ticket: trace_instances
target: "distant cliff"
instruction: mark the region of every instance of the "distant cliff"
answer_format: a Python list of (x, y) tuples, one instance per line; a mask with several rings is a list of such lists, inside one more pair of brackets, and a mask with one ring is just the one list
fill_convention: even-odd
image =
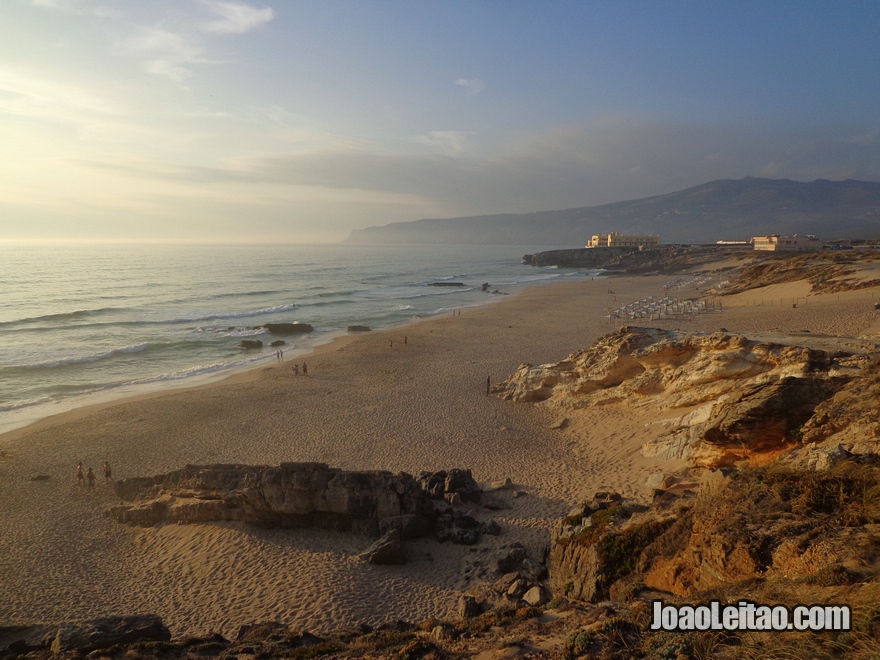
[(344, 242), (348, 244), (498, 244), (521, 245), (583, 245), (592, 234), (611, 231), (635, 234), (659, 234), (664, 243), (705, 243), (725, 239), (744, 239), (761, 234), (815, 234), (825, 238), (880, 238), (880, 183), (849, 180), (843, 181), (816, 180), (808, 183), (747, 177), (739, 180), (718, 180), (669, 194), (597, 206), (520, 214), (505, 214), (439, 219), (426, 219), (355, 230)]
[(632, 248), (583, 248), (552, 250), (523, 255), (523, 263), (538, 267), (555, 266), (569, 268), (602, 269), (633, 274), (649, 274), (678, 273), (687, 268), (707, 263), (728, 257), (746, 255), (755, 257), (754, 251), (728, 246), (702, 246), (688, 247), (663, 246), (644, 250)]

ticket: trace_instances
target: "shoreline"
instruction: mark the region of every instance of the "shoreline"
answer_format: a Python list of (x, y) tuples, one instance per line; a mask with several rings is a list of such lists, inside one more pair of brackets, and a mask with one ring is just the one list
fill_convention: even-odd
[[(84, 402), (74, 402), (71, 407), (54, 413), (31, 415), (22, 415), (24, 419), (7, 423), (11, 428), (0, 432), (0, 447), (26, 433), (80, 418), (85, 415), (119, 404), (150, 399), (180, 392), (226, 384), (233, 384), (256, 379), (258, 371), (277, 365), (268, 353), (264, 359), (247, 365), (241, 365), (207, 375), (195, 376), (192, 383), (170, 380), (165, 380), (150, 384), (126, 385), (107, 390), (103, 394), (95, 393), (71, 397), (68, 401), (73, 401), (79, 397), (96, 400)], [(325, 342), (306, 347), (290, 349), (297, 359), (319, 355), (323, 352), (336, 350), (366, 334), (389, 332), (444, 316), (438, 311), (420, 317), (416, 317), (373, 330), (368, 333), (350, 333), (344, 330), (336, 331), (341, 333)], [(539, 281), (533, 283), (515, 285), (512, 290), (501, 295), (491, 295), (490, 299), (478, 304), (457, 308), (461, 310), (474, 310), (497, 304), (509, 297), (515, 297), (533, 287), (566, 285), (574, 282)], [(19, 410), (36, 410), (52, 405), (45, 403)], [(144, 390), (139, 392), (125, 393), (126, 389)], [(65, 399), (56, 403), (64, 407)]]
[[(643, 411), (622, 403), (579, 412), (565, 429), (553, 429), (561, 413), (535, 404), (516, 404), (485, 394), (487, 374), (494, 383), (512, 374), (521, 365), (557, 362), (624, 324), (706, 331), (803, 330), (857, 334), (878, 319), (866, 292), (819, 297), (806, 306), (755, 307), (749, 293), (729, 298), (722, 313), (656, 322), (604, 318), (607, 308), (662, 292), (666, 276), (630, 277), (526, 287), (521, 293), (461, 313), (421, 319), (397, 328), (344, 337), (344, 343), (327, 344), (309, 355), (309, 377), (293, 377), (288, 364), (274, 363), (213, 383), (85, 409), (5, 434), (0, 467), (0, 554), (0, 598), (7, 623), (72, 620), (137, 612), (159, 613), (176, 636), (217, 631), (228, 635), (247, 622), (274, 620), (318, 632), (356, 621), (374, 625), (399, 618), (414, 621), (453, 616), (458, 595), (493, 578), (492, 557), (513, 542), (522, 543), (533, 557), (541, 557), (553, 526), (578, 502), (603, 489), (646, 502), (651, 494), (647, 479), (672, 467), (638, 453), (653, 427)], [(426, 540), (411, 542), (409, 563), (395, 568), (365, 565), (356, 558), (373, 540), (368, 537), (310, 529), (259, 529), (236, 523), (131, 528), (110, 521), (103, 512), (118, 503), (111, 484), (100, 483), (95, 494), (78, 487), (74, 475), (76, 463), (97, 467), (108, 459), (117, 479), (166, 473), (184, 466), (229, 463), (275, 465), (285, 462), (319, 462), (344, 470), (430, 471), (465, 467), (482, 484), (511, 479), (522, 496), (507, 495), (510, 509), (472, 512), (497, 521), (504, 531), (472, 548)], [(789, 298), (787, 291), (773, 290), (777, 298)]]
[[(592, 456), (552, 429), (546, 411), (485, 396), (487, 374), (497, 383), (525, 361), (540, 363), (559, 360), (590, 341), (582, 321), (586, 312), (594, 336), (614, 329), (603, 319), (607, 282), (590, 280), (527, 288), (490, 305), (407, 324), (408, 345), (398, 344), (401, 328), (349, 336), (310, 355), (308, 377), (293, 377), (287, 364), (272, 364), (216, 383), (78, 410), (4, 435), (0, 477), (9, 488), (0, 488), (0, 547), (6, 559), (0, 567), (0, 598), (9, 622), (51, 621), (143, 611), (158, 612), (178, 635), (215, 626), (228, 633), (247, 621), (277, 619), (324, 631), (351, 619), (375, 623), (394, 618), (417, 620), (450, 614), (460, 593), (488, 570), (485, 561), (502, 545), (520, 541), (537, 558), (555, 521), (589, 489), (624, 486), (629, 493), (639, 491), (640, 473), (600, 468)], [(134, 529), (110, 521), (102, 511), (118, 502), (110, 486), (101, 482), (93, 495), (78, 489), (73, 471), (78, 460), (91, 467), (110, 461), (115, 479), (168, 472), (188, 464), (318, 462), (345, 470), (432, 471), (457, 467), (471, 469), (478, 483), (512, 480), (525, 495), (511, 501), (509, 510), (479, 514), (496, 518), (506, 531), (480, 545), (489, 554), (473, 554), (468, 547), (424, 541), (412, 543), (413, 561), (397, 570), (363, 565), (355, 557), (373, 541), (369, 538), (316, 530), (260, 530), (235, 524)], [(662, 278), (628, 279), (636, 295), (659, 290)], [(29, 481), (37, 473), (49, 479)], [(372, 595), (385, 594), (379, 605)]]

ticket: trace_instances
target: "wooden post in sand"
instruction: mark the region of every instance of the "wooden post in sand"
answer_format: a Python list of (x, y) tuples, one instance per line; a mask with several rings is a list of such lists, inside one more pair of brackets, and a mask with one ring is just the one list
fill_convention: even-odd
[(487, 376), (486, 387), (486, 396), (489, 396), (490, 392), (490, 388), (491, 380), (490, 376)]

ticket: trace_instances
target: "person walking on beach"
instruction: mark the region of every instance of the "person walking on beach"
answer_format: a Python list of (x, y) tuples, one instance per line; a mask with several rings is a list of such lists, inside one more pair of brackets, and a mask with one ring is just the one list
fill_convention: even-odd
[(76, 474), (77, 481), (79, 486), (81, 487), (85, 485), (85, 475), (83, 469), (83, 465), (81, 461), (78, 464)]
[(299, 368), (298, 364), (294, 364), (292, 368), (293, 374), (294, 376), (298, 376), (299, 374)]
[(104, 474), (105, 478), (105, 481), (109, 482), (112, 481), (112, 470), (110, 465), (108, 461), (105, 461), (103, 469)]
[(403, 340), (404, 345), (407, 345), (408, 343), (408, 337), (406, 336), (404, 336), (404, 342)]
[(94, 492), (96, 483), (96, 475), (94, 474), (93, 469), (89, 466), (86, 476), (88, 487), (88, 492)]
[(305, 360), (302, 364), (302, 374), (305, 376), (309, 375), (308, 374), (308, 368), (306, 363)]

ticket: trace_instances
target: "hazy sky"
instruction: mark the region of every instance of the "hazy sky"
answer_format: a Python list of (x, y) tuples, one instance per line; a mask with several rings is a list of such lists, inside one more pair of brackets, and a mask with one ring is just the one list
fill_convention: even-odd
[(719, 178), (880, 179), (880, 1), (681, 1), (337, 0), (243, 2), (235, 0), (1, 0), (0, 5), (0, 238), (286, 241), (336, 241), (354, 228), (422, 218), (571, 208), (660, 194)]

